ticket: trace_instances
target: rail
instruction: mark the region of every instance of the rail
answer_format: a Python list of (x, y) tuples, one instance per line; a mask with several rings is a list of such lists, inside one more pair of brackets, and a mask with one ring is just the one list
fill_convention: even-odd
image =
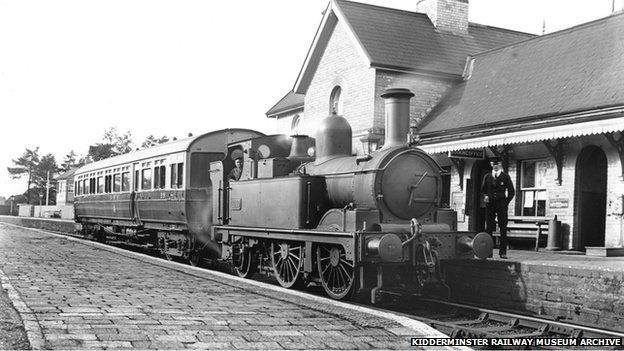
[[(419, 302), (426, 303), (430, 309), (435, 304), (438, 310), (446, 308), (448, 312), (427, 317), (416, 315), (413, 311), (409, 313), (412, 318), (420, 320), (448, 335), (454, 337), (496, 337), (515, 338), (561, 336), (574, 338), (591, 337), (599, 337), (624, 338), (624, 332), (603, 329), (555, 320), (490, 309), (464, 304), (429, 298), (418, 298)], [(476, 317), (457, 319), (462, 314), (457, 312), (461, 310), (463, 314), (472, 314)]]

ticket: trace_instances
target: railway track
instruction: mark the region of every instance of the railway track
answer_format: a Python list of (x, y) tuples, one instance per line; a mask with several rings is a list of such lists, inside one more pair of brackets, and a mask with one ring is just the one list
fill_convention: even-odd
[[(540, 317), (524, 315), (507, 311), (501, 311), (433, 298), (409, 297), (399, 300), (404, 303), (396, 303), (383, 307), (374, 306), (382, 310), (390, 310), (427, 324), (452, 338), (502, 338), (509, 339), (532, 338), (572, 339), (587, 338), (620, 338), (620, 344), (624, 344), (624, 333), (616, 331), (581, 325)], [(107, 244), (128, 249), (139, 251), (161, 257), (156, 249), (143, 245), (136, 245), (121, 241), (106, 240)], [(278, 284), (275, 280), (258, 273), (255, 278), (267, 283)], [(223, 271), (229, 271), (222, 265), (214, 266), (210, 261), (204, 261), (204, 266)], [(87, 240), (83, 235), (72, 233), (58, 233)], [(322, 291), (313, 289), (310, 293), (322, 295)], [(562, 348), (545, 346), (536, 349)], [(369, 308), (371, 304), (361, 303)], [(611, 349), (624, 349), (619, 346)], [(605, 349), (604, 345), (598, 349)]]
[[(493, 338), (516, 339), (590, 339), (620, 339), (619, 344), (624, 344), (624, 333), (610, 330), (576, 324), (550, 319), (491, 309), (431, 298), (416, 298), (408, 311), (395, 307), (391, 309), (396, 312), (404, 313), (411, 318), (419, 320), (453, 338)], [(544, 345), (543, 347), (527, 348), (528, 349), (561, 349), (561, 345)], [(623, 349), (622, 346), (615, 346), (611, 349)], [(598, 349), (608, 349), (610, 348), (603, 345)], [(586, 345), (583, 349), (592, 348)]]

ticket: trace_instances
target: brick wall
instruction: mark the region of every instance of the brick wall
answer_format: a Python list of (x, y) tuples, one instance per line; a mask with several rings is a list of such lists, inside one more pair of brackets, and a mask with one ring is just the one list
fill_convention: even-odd
[[(274, 122), (274, 133), (279, 134), (291, 135), (295, 133), (295, 132), (313, 136), (313, 131), (309, 131), (303, 128), (304, 122), (305, 117), (303, 111), (294, 112), (285, 114), (278, 117), (274, 119), (270, 119), (273, 124)], [(299, 116), (300, 119), (299, 126), (294, 130), (291, 128), (294, 116)]]
[[(369, 65), (348, 34), (342, 23), (338, 22), (335, 27), (305, 96), (305, 119), (303, 128), (314, 132), (317, 128), (318, 122), (330, 114), (330, 95), (334, 87), (338, 85), (342, 88), (341, 98), (343, 105), (343, 115), (350, 123), (353, 131), (364, 130), (372, 126), (373, 115), (375, 71)], [(353, 144), (358, 146), (359, 141)]]
[(406, 88), (412, 91), (415, 95), (410, 101), (410, 112), (411, 126), (417, 127), (425, 116), (434, 108), (444, 96), (452, 85), (452, 81), (422, 75), (418, 75), (387, 71), (381, 70), (377, 70), (375, 85), (375, 97), (374, 126), (378, 128), (385, 128), (385, 109), (384, 100), (380, 96), (389, 88)]

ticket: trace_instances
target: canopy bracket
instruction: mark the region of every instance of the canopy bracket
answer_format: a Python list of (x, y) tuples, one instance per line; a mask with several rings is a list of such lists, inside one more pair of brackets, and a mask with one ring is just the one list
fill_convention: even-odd
[(562, 186), (562, 179), (563, 159), (565, 154), (563, 146), (563, 139), (562, 138), (554, 140), (546, 140), (542, 142), (548, 150), (550, 154), (555, 160), (557, 168), (557, 180), (556, 178), (557, 185)]
[(450, 159), (453, 164), (456, 168), (459, 176), (459, 186), (462, 191), (463, 191), (464, 187), (463, 188), (464, 180), (464, 171), (465, 163), (464, 159), (460, 158), (450, 157)]
[[(624, 133), (620, 132), (612, 132), (610, 133), (605, 133), (604, 135), (611, 145), (617, 150), (620, 160), (622, 170), (620, 179), (624, 179)], [(616, 134), (619, 136), (616, 138)]]

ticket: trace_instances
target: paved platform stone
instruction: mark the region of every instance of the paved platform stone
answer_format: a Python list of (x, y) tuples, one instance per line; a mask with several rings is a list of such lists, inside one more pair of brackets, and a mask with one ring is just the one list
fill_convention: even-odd
[(409, 345), (410, 336), (424, 336), (409, 333), (410, 328), (394, 320), (316, 300), (266, 289), (258, 285), (248, 285), (243, 282), (231, 281), (207, 274), (180, 271), (167, 266), (168, 262), (154, 263), (152, 258), (138, 259), (129, 254), (113, 252), (99, 246), (37, 231), (0, 223), (0, 270), (4, 278), (18, 294), (23, 308), (19, 309), (30, 336), (41, 337), (40, 347), (59, 349), (103, 349), (107, 348), (170, 349), (388, 349), (415, 349)]

